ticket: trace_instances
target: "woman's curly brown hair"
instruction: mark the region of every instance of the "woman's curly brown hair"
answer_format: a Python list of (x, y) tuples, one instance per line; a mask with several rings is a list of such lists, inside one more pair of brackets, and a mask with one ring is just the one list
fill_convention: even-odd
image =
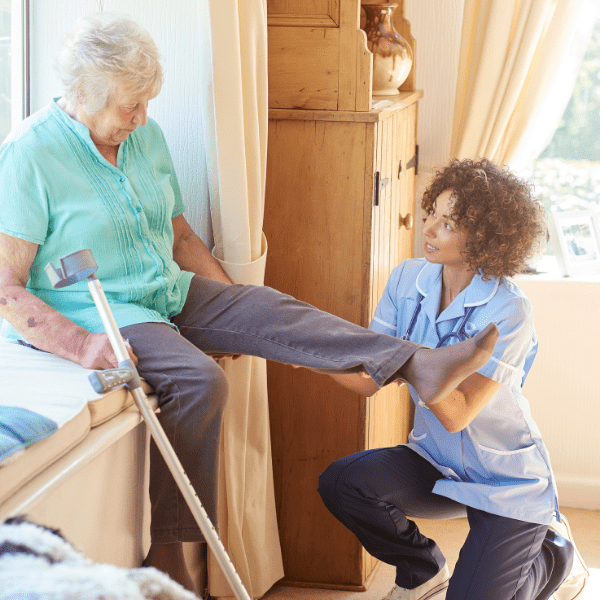
[(421, 205), (427, 216), (435, 212), (434, 203), (441, 193), (449, 189), (453, 191), (451, 217), (460, 229), (467, 232), (466, 247), (463, 253), (465, 262), (474, 271), (480, 270), (484, 278), (512, 276), (524, 270), (529, 260), (543, 248), (547, 233), (544, 212), (540, 203), (534, 198), (532, 186), (509, 172), (507, 168), (502, 169), (486, 159), (474, 161), (469, 159), (455, 160), (437, 173), (423, 195)]

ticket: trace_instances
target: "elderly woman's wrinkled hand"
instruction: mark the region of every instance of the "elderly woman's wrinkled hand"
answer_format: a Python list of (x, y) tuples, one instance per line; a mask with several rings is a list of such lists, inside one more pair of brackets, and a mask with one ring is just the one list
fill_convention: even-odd
[[(78, 363), (84, 367), (89, 369), (102, 370), (118, 367), (118, 360), (113, 350), (107, 335), (98, 333), (88, 333), (85, 337), (80, 347)], [(130, 345), (127, 342), (125, 345), (133, 362), (137, 365), (138, 361)]]

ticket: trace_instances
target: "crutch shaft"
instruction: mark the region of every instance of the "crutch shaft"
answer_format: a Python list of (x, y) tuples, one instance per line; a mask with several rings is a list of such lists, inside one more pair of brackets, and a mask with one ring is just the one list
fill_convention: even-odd
[(99, 280), (95, 274), (88, 277), (88, 286), (93, 299), (98, 311), (109, 340), (119, 362), (120, 363), (129, 359), (129, 354), (126, 348), (111, 310)]
[(203, 534), (217, 561), (233, 590), (238, 600), (251, 600), (249, 596), (207, 513), (198, 498), (182, 466), (154, 412), (151, 408), (142, 387), (132, 390), (133, 398), (145, 421), (149, 426), (154, 440)]
[(208, 544), (233, 591), (238, 600), (251, 600), (236, 570), (209, 517), (201, 503), (160, 423), (150, 405), (141, 385), (139, 377), (126, 349), (115, 320), (99, 280), (94, 274), (88, 277), (88, 285), (109, 339), (120, 365), (128, 363), (132, 366), (134, 384), (128, 385), (138, 408), (144, 420), (148, 424), (152, 436)]

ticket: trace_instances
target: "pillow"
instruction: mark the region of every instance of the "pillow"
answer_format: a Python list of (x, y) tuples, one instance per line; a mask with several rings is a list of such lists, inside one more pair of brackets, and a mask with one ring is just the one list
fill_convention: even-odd
[(0, 406), (0, 466), (15, 459), (30, 445), (54, 433), (58, 428), (57, 423), (48, 418), (23, 408), (11, 406)]

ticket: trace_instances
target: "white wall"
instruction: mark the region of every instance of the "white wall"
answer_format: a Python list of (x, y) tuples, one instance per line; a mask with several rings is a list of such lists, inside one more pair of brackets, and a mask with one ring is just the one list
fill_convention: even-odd
[(530, 401), (533, 415), (541, 430), (550, 454), (558, 485), (561, 505), (600, 510), (600, 401), (599, 368), (600, 348), (598, 342), (600, 338), (600, 275), (585, 278), (579, 277), (572, 280), (525, 276), (518, 278), (518, 284), (533, 304), (535, 324), (539, 340), (538, 354), (524, 388), (524, 394)]
[[(530, 402), (532, 413), (541, 430), (550, 453), (558, 485), (561, 505), (600, 510), (600, 385), (598, 381), (600, 358), (600, 276), (574, 279), (538, 276), (522, 278), (518, 282), (532, 303), (537, 333), (540, 341), (538, 355), (524, 388), (524, 394)], [(405, 0), (405, 14), (411, 24), (411, 31), (417, 42), (417, 86), (425, 92), (419, 107), (420, 172), (417, 184), (417, 205), (434, 167), (444, 165), (449, 159), (449, 154), (459, 54), (463, 0)], [(422, 235), (418, 226), (415, 244), (415, 255), (422, 256)]]
[(186, 217), (200, 236), (210, 244), (212, 239), (210, 232), (209, 213), (206, 209), (207, 187), (200, 112), (198, 106), (200, 80), (196, 75), (200, 69), (200, 56), (197, 43), (198, 27), (196, 0), (105, 0), (101, 2), (94, 0), (31, 0), (32, 24), (31, 38), (32, 42), (32, 112), (43, 107), (61, 92), (60, 82), (53, 65), (65, 34), (71, 30), (78, 17), (98, 11), (101, 4), (105, 11), (113, 11), (133, 18), (150, 32), (163, 56), (164, 84), (160, 95), (150, 102), (149, 115), (161, 125), (171, 151), (186, 205)]
[[(457, 79), (464, 0), (444, 0), (443, 4), (436, 0), (405, 0), (405, 16), (411, 24), (411, 33), (416, 41), (416, 80), (417, 88), (424, 91), (424, 95), (419, 104), (418, 135), (419, 153), (419, 175), (417, 181), (417, 212), (415, 220), (420, 225), (422, 214), (419, 203), (421, 196), (432, 175), (433, 169), (447, 164), (449, 157), (455, 93)], [(421, 228), (417, 227), (415, 234), (415, 256), (423, 256), (422, 248), (424, 241)]]

